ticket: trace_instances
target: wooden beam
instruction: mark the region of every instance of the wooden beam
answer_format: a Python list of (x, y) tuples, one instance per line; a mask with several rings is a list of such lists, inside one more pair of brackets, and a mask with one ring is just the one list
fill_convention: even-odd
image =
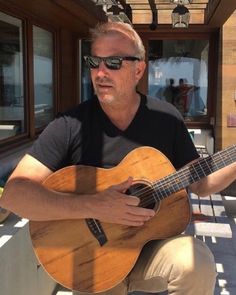
[(87, 25), (91, 26), (95, 25), (98, 21), (106, 21), (107, 19), (106, 15), (102, 8), (99, 6), (94, 5), (92, 2), (83, 0), (53, 0), (55, 3), (62, 7), (74, 16), (79, 17), (80, 21), (81, 21)]
[(51, 0), (26, 0), (22, 1), (16, 0), (7, 1), (3, 0), (0, 0), (0, 6), (13, 11), (19, 11), (17, 12), (28, 16), (36, 22), (40, 23), (41, 21), (45, 24), (54, 28), (62, 27), (78, 34), (82, 36), (88, 29), (88, 25), (80, 20), (81, 19), (71, 14), (68, 10), (64, 9)]
[[(150, 10), (133, 10), (133, 24), (151, 24), (152, 22), (152, 14)], [(199, 24), (203, 25), (204, 23), (204, 11), (194, 10), (191, 12), (190, 19), (190, 25), (195, 24)], [(158, 16), (158, 26), (162, 24), (171, 24), (171, 14), (169, 11), (163, 10), (159, 10), (158, 12), (157, 10)]]
[(228, 0), (213, 0), (209, 1), (207, 9), (208, 13), (206, 13), (205, 18), (205, 23), (210, 26), (213, 27), (222, 27), (223, 25), (236, 9), (236, 1)]

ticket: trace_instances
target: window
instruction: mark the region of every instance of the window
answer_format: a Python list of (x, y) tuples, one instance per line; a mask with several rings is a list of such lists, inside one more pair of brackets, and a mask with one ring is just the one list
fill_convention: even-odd
[(54, 93), (55, 84), (54, 69), (54, 33), (41, 27), (32, 24), (32, 20), (22, 19), (0, 12), (0, 148), (5, 147), (17, 140), (19, 143), (19, 138), (23, 138), (34, 139), (37, 133), (53, 119), (55, 111), (54, 100), (55, 102)]
[(24, 87), (23, 59), (22, 28), (22, 22), (18, 19), (0, 12), (0, 140), (2, 140), (25, 132), (25, 110)]
[(52, 33), (40, 28), (36, 26), (33, 26), (33, 42), (34, 64), (34, 103), (35, 125), (36, 128), (44, 127), (46, 125), (52, 120), (54, 112), (53, 111), (53, 37)]
[(204, 120), (207, 118), (208, 92), (208, 66), (209, 44), (209, 40), (149, 40), (149, 52), (148, 57), (149, 61), (148, 84), (148, 90), (149, 94), (162, 100), (166, 100), (176, 106), (184, 117), (186, 121), (193, 121)]

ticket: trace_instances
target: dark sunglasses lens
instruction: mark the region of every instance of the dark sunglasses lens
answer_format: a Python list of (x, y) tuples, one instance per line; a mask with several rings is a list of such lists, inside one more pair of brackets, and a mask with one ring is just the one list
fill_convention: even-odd
[(116, 57), (111, 57), (103, 58), (91, 56), (86, 56), (85, 59), (87, 64), (90, 68), (94, 69), (98, 68), (101, 61), (104, 61), (105, 64), (108, 69), (117, 70), (118, 70), (121, 68), (122, 62), (122, 58)]
[(90, 68), (98, 68), (99, 66), (100, 60), (98, 58), (89, 56), (86, 58), (86, 61), (87, 63)]
[(117, 70), (121, 68), (122, 60), (121, 58), (112, 57), (110, 58), (106, 58), (105, 61), (106, 66), (110, 69)]

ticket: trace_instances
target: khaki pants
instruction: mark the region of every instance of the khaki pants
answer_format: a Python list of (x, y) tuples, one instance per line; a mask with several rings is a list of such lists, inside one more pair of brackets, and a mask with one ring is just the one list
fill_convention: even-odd
[[(137, 262), (127, 278), (121, 283), (109, 291), (98, 293), (98, 295), (126, 295), (132, 291), (144, 291), (152, 293), (168, 290), (168, 293), (174, 295), (213, 295), (214, 293), (215, 282), (217, 273), (216, 274), (214, 258), (208, 247), (201, 241), (190, 236), (181, 235), (176, 237), (160, 241), (152, 241), (145, 245), (141, 253)], [(75, 292), (72, 294), (82, 295), (87, 293)]]

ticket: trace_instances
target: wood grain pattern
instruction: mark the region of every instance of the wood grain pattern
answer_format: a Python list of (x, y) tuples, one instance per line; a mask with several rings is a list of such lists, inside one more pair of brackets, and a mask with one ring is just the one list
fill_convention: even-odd
[[(155, 216), (139, 228), (101, 222), (108, 241), (101, 247), (88, 228), (85, 220), (70, 220), (43, 222), (30, 221), (30, 234), (35, 252), (39, 260), (47, 272), (58, 282), (68, 288), (84, 292), (95, 293), (110, 289), (123, 280), (128, 274), (136, 262), (142, 248), (148, 241), (156, 239), (163, 239), (183, 232), (190, 220), (190, 209), (188, 197), (184, 189), (161, 201)], [(118, 166), (108, 169), (85, 166), (72, 166), (61, 169), (53, 174), (45, 181), (44, 186), (63, 192), (74, 192), (75, 194), (99, 192), (113, 184), (117, 184), (127, 179), (128, 176), (132, 176), (136, 182), (146, 181), (151, 182), (162, 178), (175, 171), (173, 167), (165, 156), (155, 149), (148, 147), (141, 147), (128, 154)]]

